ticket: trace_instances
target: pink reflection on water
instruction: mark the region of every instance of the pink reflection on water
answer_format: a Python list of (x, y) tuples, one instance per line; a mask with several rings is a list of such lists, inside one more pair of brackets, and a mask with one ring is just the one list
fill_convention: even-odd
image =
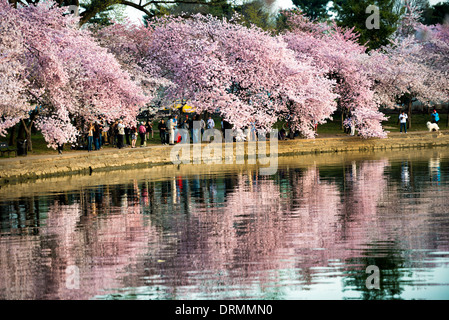
[[(0, 238), (0, 279), (1, 286), (4, 290), (1, 296), (6, 299), (87, 299), (99, 294), (104, 294), (103, 289), (123, 287), (121, 279), (127, 272), (127, 267), (133, 265), (139, 257), (148, 252), (148, 243), (157, 239), (157, 233), (151, 225), (145, 225), (138, 202), (129, 204), (125, 211), (118, 214), (111, 210), (111, 214), (100, 217), (96, 216), (97, 209), (94, 204), (88, 204), (88, 216), (81, 217), (83, 211), (78, 203), (71, 205), (61, 205), (57, 201), (48, 209), (48, 216), (38, 235), (28, 235), (12, 239)], [(65, 271), (68, 266), (75, 266), (79, 268), (80, 274), (80, 290), (68, 289), (66, 283), (67, 276)]]
[[(105, 186), (100, 198), (94, 196), (88, 197), (88, 191), (79, 191), (79, 199), (72, 204), (67, 205), (56, 199), (52, 199), (36, 233), (23, 231), (19, 236), (13, 233), (0, 236), (0, 299), (87, 299), (115, 292), (122, 288), (160, 288), (167, 297), (193, 297), (197, 294), (214, 294), (237, 288), (242, 292), (255, 285), (262, 291), (284, 281), (286, 270), (294, 270), (288, 281), (299, 288), (315, 284), (317, 280), (317, 268), (330, 268), (341, 273), (346, 267), (345, 262), (359, 257), (368, 244), (400, 240), (398, 250), (437, 248), (448, 251), (447, 241), (438, 242), (431, 238), (436, 227), (431, 218), (441, 213), (438, 208), (447, 206), (447, 197), (432, 198), (436, 188), (441, 192), (448, 185), (434, 184), (420, 193), (421, 202), (402, 197), (401, 183), (392, 183), (385, 173), (391, 163), (387, 160), (354, 162), (341, 168), (342, 178), (323, 178), (317, 166), (299, 170), (285, 170), (282, 177), (275, 178), (259, 177), (257, 171), (242, 171), (228, 178), (229, 187), (220, 189), (219, 179), (204, 178), (196, 180), (176, 176), (160, 184), (134, 181), (121, 188), (122, 193), (115, 194), (112, 186)], [(80, 290), (68, 289), (66, 268), (70, 266), (77, 266), (80, 272)], [(220, 201), (220, 191), (226, 190)], [(195, 183), (199, 193), (193, 192)]]

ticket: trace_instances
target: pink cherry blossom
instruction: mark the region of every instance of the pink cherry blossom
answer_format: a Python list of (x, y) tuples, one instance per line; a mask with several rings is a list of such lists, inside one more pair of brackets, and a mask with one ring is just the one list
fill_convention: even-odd
[(382, 129), (381, 122), (387, 119), (379, 110), (379, 105), (376, 100), (373, 88), (373, 81), (368, 75), (366, 63), (369, 57), (366, 51), (366, 47), (361, 45), (357, 42), (358, 36), (352, 29), (347, 30), (333, 25), (311, 21), (298, 12), (286, 12), (289, 29), (283, 36), (289, 47), (296, 52), (298, 60), (306, 60), (311, 58), (314, 65), (324, 71), (329, 78), (336, 80), (335, 93), (339, 95), (338, 103), (341, 111), (352, 114), (357, 130), (362, 137), (385, 137), (386, 133)]
[(26, 117), (29, 111), (34, 107), (27, 103), (25, 95), (28, 82), (26, 80), (25, 68), (19, 61), (20, 57), (25, 54), (25, 48), (22, 46), (23, 40), (19, 26), (19, 22), (16, 21), (15, 17), (11, 12), (14, 10), (4, 3), (0, 1), (0, 108), (1, 112), (0, 123), (0, 135), (6, 135), (5, 129), (15, 125), (22, 117)]
[[(14, 43), (15, 52), (2, 54), (2, 59), (7, 60), (12, 68), (2, 79), (7, 77), (8, 81), (16, 84), (5, 87), (2, 80), (1, 96), (8, 96), (2, 102), (2, 113), (7, 121), (2, 122), (1, 130), (13, 125), (21, 119), (26, 119), (31, 111), (37, 114), (36, 125), (43, 130), (44, 136), (50, 146), (72, 141), (77, 133), (71, 122), (76, 118), (90, 121), (99, 119), (109, 121), (122, 117), (128, 123), (133, 122), (140, 109), (151, 97), (144, 95), (140, 86), (131, 79), (129, 74), (123, 70), (113, 55), (99, 45), (87, 30), (79, 29), (77, 17), (63, 15), (65, 9), (56, 7), (52, 2), (42, 2), (38, 4), (14, 9), (4, 0), (0, 0), (0, 15), (9, 17), (1, 20), (2, 39), (0, 45), (10, 42)], [(14, 101), (23, 102), (16, 105)], [(52, 130), (51, 125), (56, 125)], [(14, 37), (18, 33), (20, 37)]]
[(298, 61), (283, 39), (272, 35), (256, 27), (247, 28), (229, 21), (198, 15), (190, 18), (168, 17), (151, 21), (149, 27), (135, 27), (113, 26), (101, 32), (102, 36), (111, 39), (113, 46), (108, 46), (112, 52), (135, 64), (152, 79), (166, 79), (170, 85), (164, 86), (163, 99), (169, 104), (178, 99), (189, 100), (198, 112), (219, 112), (223, 118), (239, 128), (247, 126), (253, 121), (259, 128), (269, 128), (280, 118), (289, 115), (293, 125), (308, 137), (314, 137), (313, 121), (324, 122), (335, 109), (337, 95), (332, 92), (333, 82), (325, 78), (322, 70), (311, 65), (310, 61)]
[(390, 45), (372, 53), (370, 58), (371, 68), (370, 72), (375, 84), (376, 97), (384, 106), (396, 107), (398, 99), (406, 95), (410, 102), (415, 98), (426, 104), (446, 102), (449, 97), (448, 92), (449, 84), (448, 80), (449, 70), (447, 26), (436, 26), (428, 27), (419, 23), (419, 12), (407, 2), (407, 11)]

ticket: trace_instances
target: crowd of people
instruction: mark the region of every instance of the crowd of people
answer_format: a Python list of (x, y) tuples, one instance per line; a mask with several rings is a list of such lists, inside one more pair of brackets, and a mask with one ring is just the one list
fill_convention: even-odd
[[(125, 126), (122, 120), (118, 120), (111, 124), (102, 124), (99, 122), (89, 123), (87, 133), (87, 151), (99, 150), (105, 145), (109, 145), (121, 149), (127, 147), (136, 148), (138, 143), (138, 139), (140, 139), (140, 147), (145, 147), (150, 137), (154, 139), (153, 120), (140, 121), (134, 126)], [(191, 115), (190, 114), (180, 115), (175, 114), (167, 118), (161, 118), (156, 126), (159, 132), (161, 145), (173, 145), (180, 142), (195, 143), (199, 143), (206, 129), (215, 129), (216, 125), (214, 119), (210, 115), (206, 117), (197, 114)], [(256, 141), (259, 133), (253, 121), (248, 127), (248, 131), (238, 130), (234, 133), (234, 141)], [(288, 120), (280, 130), (278, 136), (279, 140), (294, 139), (298, 133), (291, 129)], [(407, 132), (407, 125), (408, 117), (404, 110), (399, 116), (400, 132)], [(347, 126), (345, 132), (351, 135), (355, 133), (355, 127), (351, 117), (347, 118)], [(432, 123), (438, 124), (440, 119), (436, 109), (431, 114)], [(221, 128), (224, 134), (226, 129), (232, 129), (232, 126), (228, 122), (221, 120)], [(314, 129), (316, 130), (317, 122)]]
[[(207, 122), (199, 115), (190, 116), (187, 114), (179, 120), (177, 115), (175, 114), (167, 120), (161, 119), (158, 125), (159, 134), (160, 134), (161, 143), (165, 145), (171, 145), (183, 141), (189, 143), (196, 143), (200, 142), (200, 138), (206, 129), (215, 129), (215, 123), (211, 116), (209, 116)], [(182, 131), (178, 130), (180, 129), (185, 129)]]
[(108, 145), (121, 149), (129, 146), (132, 148), (136, 148), (138, 138), (140, 138), (140, 146), (142, 147), (146, 146), (146, 142), (150, 137), (154, 137), (152, 121), (140, 122), (135, 126), (128, 127), (124, 125), (123, 120), (118, 120), (111, 124), (103, 124), (97, 121), (93, 123), (88, 123), (87, 136), (87, 151), (101, 150), (103, 146)]
[[(102, 149), (106, 144), (121, 149), (127, 147), (136, 148), (140, 138), (140, 147), (146, 146), (147, 142), (150, 138), (154, 139), (153, 120), (140, 121), (134, 126), (126, 126), (122, 120), (118, 120), (111, 124), (97, 122), (92, 122), (87, 125), (86, 140), (79, 141), (78, 145), (85, 146), (89, 152)], [(158, 124), (158, 128), (162, 145), (170, 145), (189, 140), (189, 142), (198, 143), (202, 134), (207, 129), (215, 129), (215, 124), (214, 119), (210, 116), (205, 120), (199, 115), (192, 115), (187, 114), (178, 119), (178, 115), (171, 116), (167, 119), (161, 118)], [(187, 130), (188, 134), (184, 131), (180, 131), (179, 129)]]

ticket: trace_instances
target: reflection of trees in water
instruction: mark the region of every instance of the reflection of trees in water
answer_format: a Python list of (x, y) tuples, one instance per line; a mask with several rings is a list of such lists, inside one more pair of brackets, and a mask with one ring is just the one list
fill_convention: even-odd
[[(400, 244), (393, 241), (388, 240), (394, 233), (381, 232), (389, 222), (379, 218), (384, 204), (392, 194), (387, 190), (388, 182), (384, 172), (389, 165), (387, 160), (380, 161), (366, 161), (359, 164), (353, 163), (345, 169), (345, 183), (344, 196), (345, 202), (341, 220), (343, 225), (341, 238), (352, 242), (350, 248), (357, 249), (356, 254), (345, 258), (346, 271), (344, 272), (346, 276), (343, 280), (343, 291), (354, 290), (361, 293), (361, 299), (374, 299), (398, 297), (402, 291), (399, 280), (402, 274), (399, 268), (403, 267), (402, 263), (404, 259), (401, 254)], [(382, 273), (380, 290), (369, 290), (366, 286), (366, 280), (370, 275), (365, 272), (366, 268), (372, 265), (379, 267)], [(364, 233), (364, 237), (357, 236)]]
[[(7, 202), (0, 205), (0, 223), (2, 235), (0, 239), (0, 298), (92, 297), (105, 288), (153, 286), (174, 299), (185, 290), (196, 290), (212, 294), (232, 288), (249, 289), (264, 293), (264, 297), (283, 298), (282, 285), (272, 285), (293, 280), (298, 291), (312, 286), (319, 277), (315, 267), (328, 267), (330, 261), (341, 261), (340, 271), (345, 271), (346, 278), (343, 283), (346, 289), (361, 291), (364, 298), (388, 298), (401, 293), (400, 279), (403, 275), (400, 269), (410, 267), (416, 255), (410, 256), (410, 248), (438, 248), (442, 243), (429, 238), (431, 234), (442, 233), (439, 226), (429, 223), (448, 202), (443, 196), (436, 200), (438, 206), (414, 198), (415, 212), (410, 216), (410, 207), (396, 205), (406, 200), (399, 170), (386, 160), (351, 162), (343, 168), (326, 169), (323, 176), (319, 167), (282, 169), (274, 177), (260, 177), (257, 171), (243, 171), (230, 175), (176, 176), (160, 181), (133, 181), (118, 185), (101, 185), (71, 192)], [(436, 176), (435, 160), (423, 171), (410, 160), (410, 186), (420, 189), (422, 198), (431, 196), (432, 189), (422, 182)], [(64, 269), (71, 264), (81, 266), (83, 293), (65, 290)], [(367, 265), (376, 265), (382, 270), (382, 291), (368, 291), (365, 286)], [(442, 193), (445, 186), (433, 184)], [(438, 172), (443, 182), (444, 173)], [(20, 235), (20, 241), (13, 235)]]
[[(403, 278), (411, 276), (411, 268), (421, 268), (430, 266), (424, 261), (429, 260), (427, 254), (428, 250), (438, 250), (447, 251), (449, 240), (449, 225), (447, 219), (440, 219), (446, 215), (448, 202), (443, 195), (448, 193), (447, 184), (442, 189), (440, 184), (428, 183), (434, 180), (435, 171), (439, 173), (442, 180), (442, 173), (437, 171), (441, 165), (440, 161), (435, 161), (433, 158), (426, 162), (409, 160), (391, 164), (388, 168), (388, 179), (376, 208), (375, 219), (371, 219), (372, 231), (379, 232), (378, 236), (372, 237), (372, 241), (361, 247), (357, 256), (348, 259), (344, 262), (349, 266), (347, 270), (347, 276), (344, 280), (345, 290), (359, 290), (362, 299), (400, 299), (405, 286), (411, 283)], [(365, 281), (369, 275), (365, 273), (365, 268), (370, 265), (378, 266), (381, 272), (380, 290), (367, 290)], [(349, 194), (356, 195), (358, 193), (351, 190)], [(364, 221), (370, 221), (369, 217), (364, 217)], [(370, 190), (364, 186), (363, 190)], [(363, 217), (360, 213), (356, 216)]]
[[(104, 192), (103, 187), (89, 190), (81, 191), (73, 197), (56, 196), (53, 201), (43, 197), (36, 207), (41, 208), (48, 205), (47, 210), (40, 212), (40, 227), (37, 233), (25, 235), (19, 238), (11, 238), (8, 242), (6, 237), (0, 237), (0, 281), (2, 289), (0, 295), (1, 299), (85, 299), (101, 293), (103, 289), (123, 287), (121, 280), (126, 270), (135, 263), (138, 258), (148, 253), (148, 243), (156, 239), (157, 235), (152, 225), (144, 225), (139, 204), (128, 200), (128, 205), (123, 213), (121, 207), (114, 207), (97, 200), (95, 194)], [(82, 290), (67, 290), (65, 269), (72, 265), (79, 267), (81, 275), (80, 284)], [(19, 202), (19, 207), (25, 205)], [(62, 203), (57, 199), (63, 199)]]
[[(344, 186), (341, 197), (342, 201), (342, 206), (339, 220), (341, 227), (337, 232), (339, 232), (339, 239), (345, 242), (350, 242), (355, 247), (360, 247), (367, 240), (371, 238), (381, 240), (382, 234), (376, 233), (382, 230), (381, 221), (377, 220), (378, 206), (383, 203), (387, 184), (387, 178), (384, 173), (385, 169), (389, 163), (386, 159), (378, 161), (365, 161), (358, 164), (353, 162), (348, 166), (345, 167)], [(364, 234), (365, 236), (361, 238), (359, 234)]]

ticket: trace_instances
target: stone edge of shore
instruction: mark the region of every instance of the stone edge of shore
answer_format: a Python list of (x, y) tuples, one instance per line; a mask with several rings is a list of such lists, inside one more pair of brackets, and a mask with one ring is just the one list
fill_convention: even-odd
[[(171, 146), (153, 146), (133, 149), (129, 148), (120, 150), (114, 149), (97, 152), (41, 156), (19, 157), (0, 160), (0, 185), (16, 182), (67, 175), (89, 174), (93, 172), (108, 171), (146, 167), (161, 166), (174, 163), (170, 160)], [(312, 140), (298, 139), (278, 142), (277, 156), (289, 156), (309, 154), (348, 152), (360, 152), (382, 150), (391, 150), (400, 149), (445, 147), (449, 146), (449, 132), (443, 132), (437, 133), (410, 133), (400, 135), (396, 134), (384, 139), (373, 138), (369, 139), (362, 139), (358, 137), (345, 137), (317, 138)], [(233, 143), (233, 155), (235, 160), (236, 155), (243, 156), (246, 160), (248, 157), (248, 146), (252, 143), (245, 143), (245, 148), (236, 148), (237, 144)], [(216, 161), (225, 160), (225, 151), (221, 155), (216, 157)], [(202, 150), (211, 144), (202, 144)], [(268, 150), (271, 143), (267, 142)]]

